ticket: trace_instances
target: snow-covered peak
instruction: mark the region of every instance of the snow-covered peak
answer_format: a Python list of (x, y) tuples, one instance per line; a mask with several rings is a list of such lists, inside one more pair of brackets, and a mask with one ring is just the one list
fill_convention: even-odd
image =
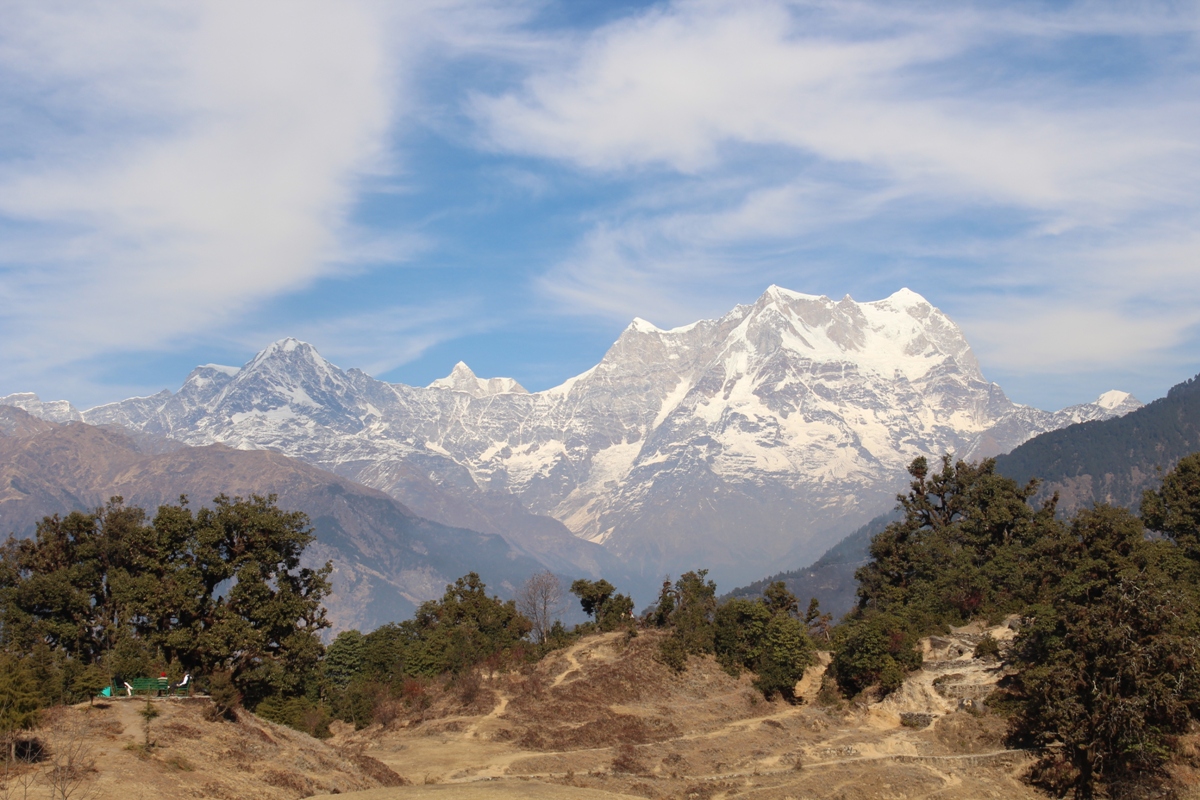
[(636, 316), (625, 330), (641, 333), (661, 333), (663, 330), (646, 320)]
[(200, 366), (198, 369), (209, 370), (223, 374), (229, 377), (233, 377), (240, 371), (239, 367), (215, 364), (216, 363), (211, 363)]
[(922, 295), (905, 287), (900, 289), (885, 299), (871, 303), (871, 305), (888, 305), (906, 309), (932, 305)]
[(1127, 392), (1116, 390), (1111, 390), (1101, 394), (1095, 401), (1068, 407), (1056, 412), (1056, 416), (1062, 419), (1064, 425), (1068, 424), (1098, 420), (1104, 420), (1122, 416), (1142, 407), (1142, 403), (1135, 397)]
[(1131, 402), (1139, 408), (1142, 404), (1128, 392), (1116, 390), (1110, 390), (1101, 394), (1094, 403), (1100, 407), (1112, 411), (1129, 404)]
[(830, 299), (823, 296), (806, 294), (772, 284), (767, 288), (759, 299), (760, 303), (776, 299), (791, 300), (822, 301)]
[(528, 392), (515, 379), (503, 377), (484, 379), (478, 378), (472, 370), (463, 362), (459, 361), (455, 365), (448, 376), (436, 380), (429, 384), (428, 388), (465, 392), (475, 397), (481, 397), (504, 393), (519, 393), (523, 394)]
[(890, 379), (899, 372), (911, 380), (919, 379), (952, 360), (968, 379), (982, 380), (978, 365), (961, 331), (953, 322), (916, 293), (904, 288), (882, 300), (860, 303), (848, 295), (836, 301), (826, 296), (808, 295), (772, 285), (759, 299), (739, 326), (741, 332), (762, 356), (764, 349), (790, 351), (817, 363), (853, 363), (862, 371)]
[(67, 400), (43, 401), (34, 393), (25, 392), (11, 394), (0, 398), (0, 405), (10, 406), (20, 408), (35, 417), (53, 422), (81, 421), (83, 418), (79, 411)]
[(256, 365), (269, 361), (279, 359), (287, 361), (292, 361), (298, 358), (325, 364), (329, 363), (322, 357), (311, 344), (291, 337), (287, 337), (271, 343), (242, 368), (244, 370), (252, 368)]

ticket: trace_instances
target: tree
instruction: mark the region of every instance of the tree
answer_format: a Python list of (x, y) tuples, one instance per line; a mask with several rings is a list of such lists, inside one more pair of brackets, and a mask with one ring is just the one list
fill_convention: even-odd
[(571, 585), (570, 592), (579, 598), (583, 612), (598, 622), (600, 609), (611, 597), (615, 591), (615, 587), (606, 580), (591, 581), (584, 579), (577, 579)]
[(16, 732), (34, 727), (37, 722), (41, 700), (25, 665), (19, 659), (7, 654), (0, 654), (0, 741), (4, 742), (7, 760), (12, 761), (15, 757)]
[(632, 617), (633, 600), (624, 594), (616, 594), (614, 585), (605, 580), (591, 581), (584, 579), (578, 579), (571, 584), (570, 591), (580, 599), (581, 606), (585, 613), (592, 617), (602, 632), (615, 630), (630, 621)]
[(300, 556), (313, 537), (304, 514), (279, 510), (273, 496), (230, 499), (220, 495), (212, 506), (193, 514), (183, 497), (177, 505), (160, 507), (151, 524), (142, 509), (125, 507), (119, 496), (94, 513), (45, 518), (31, 541), (9, 541), (0, 552), (0, 623), (5, 643), (21, 652), (36, 653), (43, 645), (64, 656), (58, 681), (66, 684), (106, 656), (113, 670), (141, 671), (152, 654), (160, 653), (178, 668), (206, 672), (229, 670), (240, 690), (251, 700), (299, 690), (302, 676), (311, 672), (323, 650), (318, 633), (328, 625), (320, 600), (329, 592), (330, 563), (317, 570), (300, 567)]
[(561, 612), (563, 593), (561, 581), (551, 572), (547, 570), (530, 576), (518, 591), (516, 601), (518, 611), (530, 620), (532, 627), (531, 631), (535, 644), (544, 644), (554, 621)]
[(772, 614), (797, 614), (799, 608), (797, 598), (787, 588), (784, 581), (774, 581), (763, 591), (763, 600)]
[(814, 662), (814, 649), (802, 623), (796, 618), (785, 612), (774, 613), (766, 626), (760, 655), (753, 665), (757, 677), (753, 684), (767, 697), (778, 694), (788, 702), (795, 702), (794, 688), (807, 667)]
[(1009, 691), (1019, 699), (1008, 729), (1013, 745), (1045, 748), (1032, 774), (1035, 782), (1059, 795), (1071, 790), (1079, 798), (1093, 798), (1103, 787), (1133, 779), (1162, 777), (1163, 769), (1172, 754), (1173, 738), (1186, 732), (1200, 700), (1200, 664), (1193, 644), (1200, 631), (1190, 602), (1173, 590), (1148, 582), (1120, 579), (1091, 603), (1040, 609), (1033, 625), (1019, 635), (1013, 661), (1019, 670)]
[(804, 622), (808, 630), (809, 635), (815, 640), (827, 643), (831, 640), (833, 627), (831, 614), (821, 612), (818, 599), (815, 597), (811, 598), (804, 618)]
[(1187, 555), (1193, 559), (1200, 560), (1200, 453), (1195, 453), (1181, 459), (1174, 468), (1165, 475), (1160, 490), (1148, 490), (1143, 493), (1141, 507), (1142, 518), (1147, 527), (1166, 534), (1182, 548)]
[(405, 649), (405, 671), (414, 675), (434, 676), (446, 672), (458, 674), (491, 657), (517, 649), (533, 625), (517, 611), (515, 602), (487, 596), (486, 586), (477, 573), (472, 572), (448, 586), (441, 601), (421, 604), (414, 618), (399, 625), (408, 640)]
[(1007, 691), (1009, 703), (1017, 709), (1010, 721), (1009, 739), (1019, 746), (1054, 747), (1045, 751), (1033, 773), (1034, 781), (1055, 792), (1088, 799), (1115, 783), (1161, 776), (1176, 736), (1184, 732), (1200, 707), (1200, 658), (1193, 644), (1200, 632), (1193, 583), (1182, 579), (1173, 543), (1147, 541), (1140, 521), (1124, 509), (1100, 506), (1077, 513), (1067, 534), (1039, 544), (1048, 600), (1027, 610), (1029, 625), (1018, 635), (1011, 658), (1018, 670)]
[(757, 602), (734, 597), (716, 609), (714, 631), (714, 648), (717, 659), (728, 672), (736, 676), (743, 669), (751, 669), (756, 675), (753, 685), (768, 698), (778, 694), (789, 702), (795, 701), (794, 688), (806, 668), (813, 663), (814, 648), (802, 622), (793, 613), (798, 607), (794, 597), (779, 582), (769, 588)]
[(322, 663), (324, 674), (336, 689), (344, 689), (354, 677), (362, 673), (364, 666), (364, 636), (357, 630), (342, 631), (326, 649), (325, 656)]
[(742, 598), (732, 598), (719, 606), (716, 611), (714, 625), (714, 652), (720, 664), (732, 675), (736, 676), (744, 669), (752, 669), (762, 655), (766, 631), (772, 617), (771, 611), (766, 603)]
[(672, 608), (666, 621), (671, 635), (660, 644), (660, 654), (664, 662), (676, 670), (685, 668), (688, 656), (714, 652), (716, 610), (716, 584), (706, 578), (708, 570), (687, 571), (677, 580), (671, 593)]
[(889, 693), (900, 687), (907, 672), (920, 666), (921, 655), (916, 648), (917, 638), (903, 619), (893, 614), (874, 612), (855, 617), (841, 627), (835, 640), (836, 652), (829, 668), (842, 691), (848, 696), (853, 696), (872, 686), (878, 686), (883, 693)]

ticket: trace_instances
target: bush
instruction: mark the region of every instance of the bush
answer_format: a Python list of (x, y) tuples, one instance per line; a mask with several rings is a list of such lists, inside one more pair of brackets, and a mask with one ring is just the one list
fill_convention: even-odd
[(242, 697), (233, 680), (231, 672), (227, 671), (216, 671), (207, 677), (207, 689), (212, 705), (213, 714), (211, 716), (215, 719), (224, 719), (230, 721), (236, 721), (237, 717), (236, 710), (241, 706)]
[(998, 641), (988, 633), (977, 643), (973, 654), (975, 658), (982, 659), (991, 659), (998, 660), (1000, 656), (1000, 649)]
[(812, 644), (801, 621), (786, 612), (781, 612), (774, 615), (766, 626), (761, 653), (754, 664), (754, 669), (757, 674), (754, 685), (767, 699), (777, 694), (790, 703), (795, 700), (794, 688), (806, 669), (814, 660)]
[(869, 686), (878, 685), (885, 695), (901, 686), (907, 672), (920, 666), (922, 656), (916, 649), (916, 637), (911, 634), (901, 620), (893, 615), (880, 615), (861, 617), (846, 624), (841, 634), (841, 642), (830, 668), (842, 692), (849, 697), (856, 696)]

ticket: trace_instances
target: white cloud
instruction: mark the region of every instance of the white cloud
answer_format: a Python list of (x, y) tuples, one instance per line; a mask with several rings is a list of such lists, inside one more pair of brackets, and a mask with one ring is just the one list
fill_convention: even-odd
[[(266, 296), (302, 286), (335, 268), (347, 242), (346, 218), (359, 177), (384, 168), (384, 139), (398, 106), (394, 65), (370, 7), (361, 3), (340, 3), (337, 9), (314, 2), (257, 3), (212, 2), (168, 13), (158, 6), (23, 6), (20, 26), (7, 29), (2, 65), (10, 92), (21, 74), (31, 74), (55, 96), (37, 99), (46, 118), (37, 131), (48, 143), (33, 146), (28, 158), (7, 158), (0, 179), (0, 214), (27, 226), (5, 250), (3, 284), (16, 303), (5, 311), (6, 336), (36, 339), (39, 358), (75, 357), (107, 348), (159, 346), (217, 320), (229, 319)], [(28, 144), (28, 130), (20, 143), (5, 142), (5, 150)]]
[[(565, 62), (532, 73), (519, 92), (475, 98), (476, 113), (499, 148), (570, 160), (588, 169), (611, 170), (659, 165), (690, 174), (719, 168), (727, 144), (783, 145), (828, 161), (870, 166), (913, 192), (933, 192), (1041, 208), (1071, 217), (1130, 206), (1155, 188), (1128, 181), (1128, 171), (1154, 169), (1185, 187), (1185, 181), (1165, 169), (1181, 152), (1196, 153), (1194, 138), (1178, 127), (1175, 110), (1126, 98), (1117, 108), (1097, 101), (1081, 106), (1077, 87), (1048, 83), (1042, 75), (996, 87), (960, 85), (946, 71), (985, 39), (1012, 35), (1010, 18), (932, 10), (895, 21), (885, 32), (865, 36), (881, 11), (877, 5), (848, 5), (843, 13), (797, 14), (783, 2), (720, 3), (679, 2), (598, 31)], [(1197, 102), (1187, 97), (1179, 103), (1194, 121)]]
[(181, 5), (140, 0), (88, 5), (34, 0), (5, 3), (0, 31), (0, 112), (10, 121), (0, 134), (0, 299), (0, 334), (7, 340), (0, 362), (8, 381), (20, 382), (81, 359), (124, 351), (169, 348), (222, 327), (243, 326), (263, 301), (310, 286), (317, 280), (404, 261), (431, 244), (420, 233), (393, 225), (385, 231), (354, 226), (350, 218), (363, 190), (394, 179), (405, 169), (394, 143), (408, 121), (422, 113), (417, 82), (435, 52), (517, 45), (505, 32), (522, 18), (523, 8), (462, 0), (429, 0), (400, 4), (371, 0), (268, 0), (252, 3), (225, 0)]
[[(730, 288), (784, 272), (799, 280), (829, 266), (787, 256), (829, 247), (845, 257), (845, 290), (872, 281), (861, 264), (874, 253), (889, 270), (902, 259), (909, 282), (955, 306), (981, 352), (1002, 367), (1065, 370), (1136, 361), (1184, 342), (1195, 324), (1200, 278), (1195, 249), (1164, 234), (1164, 226), (1191, 230), (1200, 216), (1200, 140), (1200, 75), (1196, 68), (1200, 14), (1195, 4), (1085, 4), (1011, 8), (881, 3), (721, 2), (678, 0), (597, 30), (550, 64), (538, 62), (518, 89), (474, 97), (471, 108), (490, 147), (555, 160), (626, 183), (635, 199), (601, 213), (576, 254), (548, 271), (539, 285), (571, 311), (613, 317), (660, 314), (675, 323), (730, 304)], [(1105, 61), (1063, 55), (1073, 46), (1109, 48)], [(1160, 304), (1154, 319), (1144, 318), (1146, 302)]]

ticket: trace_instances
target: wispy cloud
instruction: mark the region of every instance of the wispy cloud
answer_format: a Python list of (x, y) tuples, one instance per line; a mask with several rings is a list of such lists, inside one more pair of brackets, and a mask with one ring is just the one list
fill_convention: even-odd
[(39, 1), (6, 3), (0, 34), (0, 106), (7, 122), (0, 132), (0, 299), (1, 366), (8, 381), (32, 379), (47, 369), (107, 353), (164, 348), (232, 326), (244, 327), (258, 305), (323, 279), (405, 262), (430, 244), (417, 229), (363, 227), (352, 220), (363, 191), (404, 175), (404, 154), (394, 146), (407, 121), (422, 114), (417, 82), (433, 51), (476, 47), (490, 33), (494, 47), (504, 47), (506, 29), (523, 12), (482, 3), (437, 0), (400, 4), (355, 0), (332, 5), (311, 0), (274, 0), (249, 4), (225, 0), (183, 6), (146, 0), (88, 5)]
[[(871, 283), (868, 272), (903, 260), (907, 281), (953, 304), (982, 350), (1001, 368), (1061, 370), (1135, 360), (1177, 345), (1193, 330), (1200, 272), (1194, 243), (1161, 236), (1164, 222), (1186, 230), (1200, 220), (1200, 139), (1199, 9), (1195, 3), (1024, 5), (1006, 9), (969, 5), (766, 1), (737, 4), (680, 0), (593, 31), (555, 64), (537, 64), (515, 90), (474, 96), (472, 110), (492, 148), (555, 160), (627, 185), (632, 199), (598, 218), (576, 254), (542, 276), (541, 288), (575, 312), (627, 317), (658, 305), (669, 318), (700, 314), (753, 273), (787, 273), (802, 281), (813, 250), (840, 250), (846, 289)], [(1160, 313), (1146, 321), (1143, 308), (1157, 297)], [(643, 198), (664, 196), (675, 186), (673, 199), (651, 206)], [(1027, 336), (1007, 330), (1015, 319)]]
[(242, 351), (284, 334), (306, 337), (339, 362), (386, 373), (450, 339), (507, 330), (509, 346), (536, 348), (544, 312), (597, 317), (596, 332), (638, 315), (667, 326), (721, 313), (773, 283), (872, 300), (907, 284), (960, 320), (989, 370), (1057, 372), (1186, 359), (1186, 343), (1199, 340), (1200, 230), (1200, 6), (1196, 2), (959, 4), (846, 0), (680, 0), (648, 4), (598, 27), (555, 0), (383, 0), (168, 3), (140, 0), (84, 5), (49, 0), (5, 2), (0, 45), (0, 371), (9, 390), (38, 389), (42, 379), (98, 400), (87, 381), (142, 381), (112, 373), (147, 352)]
[[(136, 344), (151, 347), (236, 315), (265, 296), (301, 286), (341, 264), (348, 242), (347, 213), (354, 200), (355, 179), (385, 167), (384, 137), (398, 108), (393, 67), (375, 21), (361, 4), (341, 4), (336, 11), (309, 1), (250, 5), (218, 1), (167, 12), (153, 4), (125, 7), (31, 4), (20, 7), (20, 25), (7, 24), (1, 66), (8, 75), (36, 75), (35, 82), (5, 81), (10, 106), (27, 99), (37, 104), (19, 141), (5, 141), (6, 162), (0, 177), (0, 214), (24, 225), (5, 248), (2, 280), (13, 301), (2, 319), (7, 340), (37, 345), (30, 357), (50, 360)], [(30, 149), (25, 158), (12, 156), (21, 146)], [(56, 97), (32, 97), (50, 89)]]

